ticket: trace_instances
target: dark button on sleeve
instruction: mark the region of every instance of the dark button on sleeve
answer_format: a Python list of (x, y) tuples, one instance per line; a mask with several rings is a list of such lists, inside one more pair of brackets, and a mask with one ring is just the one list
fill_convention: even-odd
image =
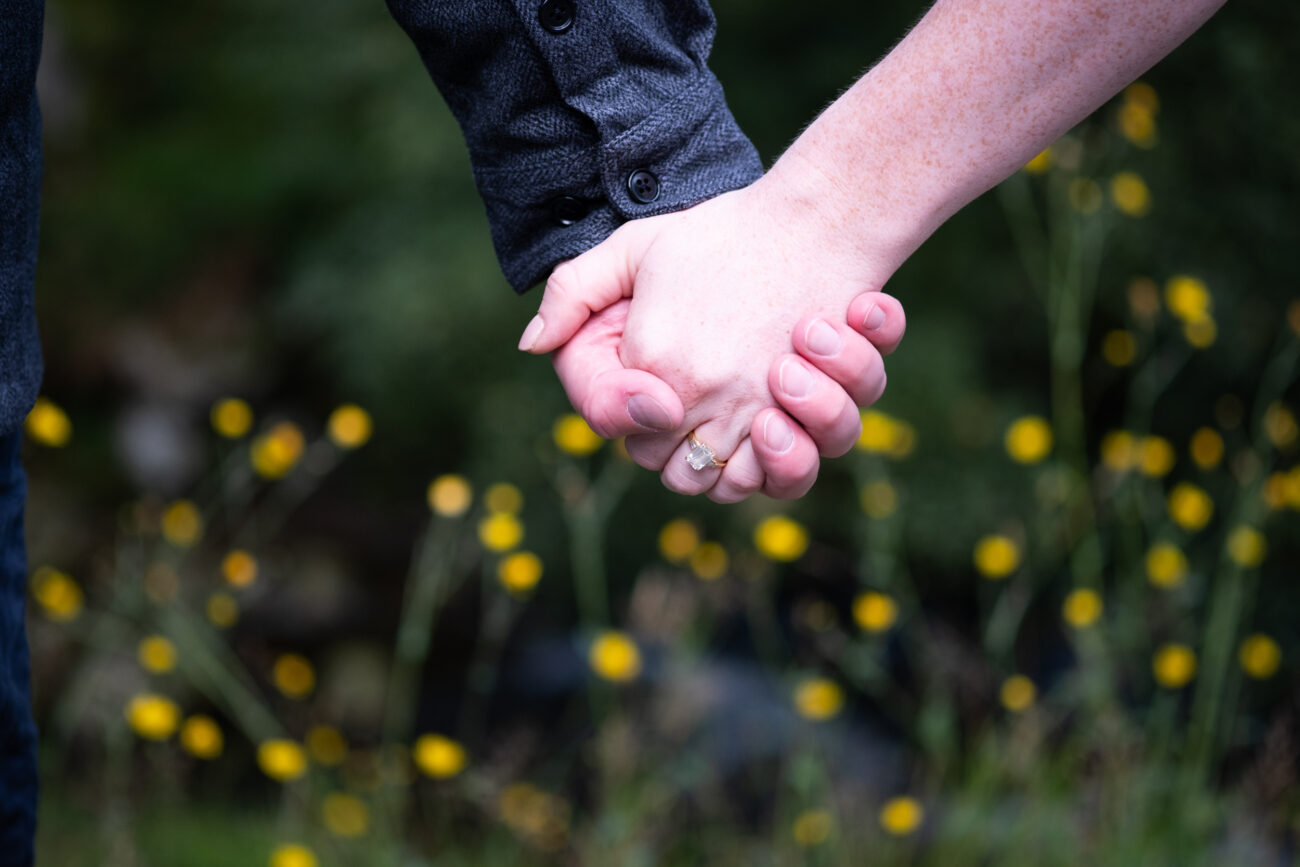
[(637, 169), (629, 175), (627, 185), (631, 196), (637, 203), (648, 204), (658, 199), (660, 194), (660, 181), (655, 174), (645, 169)]
[(568, 31), (574, 22), (575, 6), (573, 0), (544, 0), (538, 8), (538, 20), (542, 27), (551, 33), (558, 34)]
[(589, 209), (587, 204), (580, 199), (570, 196), (560, 196), (551, 201), (551, 213), (553, 218), (558, 225), (567, 227), (572, 225), (585, 217)]

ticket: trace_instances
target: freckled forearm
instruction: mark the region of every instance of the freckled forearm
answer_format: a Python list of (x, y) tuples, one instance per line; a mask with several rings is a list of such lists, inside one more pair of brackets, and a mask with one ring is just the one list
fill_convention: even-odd
[(883, 280), (949, 216), (1011, 173), (1181, 43), (1224, 3), (1216, 0), (939, 0), (901, 43), (812, 123), (760, 183), (799, 212), (806, 212), (849, 240), (874, 264), (866, 280)]

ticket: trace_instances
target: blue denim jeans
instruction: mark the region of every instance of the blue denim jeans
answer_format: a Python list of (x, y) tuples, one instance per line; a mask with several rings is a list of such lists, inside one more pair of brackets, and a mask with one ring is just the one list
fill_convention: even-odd
[(27, 577), (23, 518), (26, 488), (25, 476), (20, 461), (20, 434), (0, 437), (0, 867), (31, 867), (33, 857), (37, 786), (37, 737), (31, 706), (29, 655), (24, 623), (24, 613)]
[[(19, 429), (35, 398), (41, 378), (41, 356), (33, 300), (34, 275), (37, 250), (39, 198), (41, 175), (41, 126), (35, 88), (36, 74), (40, 51), (43, 9), (41, 0), (0, 0), (0, 437)], [(4, 852), (0, 849), (0, 865), (4, 863)]]

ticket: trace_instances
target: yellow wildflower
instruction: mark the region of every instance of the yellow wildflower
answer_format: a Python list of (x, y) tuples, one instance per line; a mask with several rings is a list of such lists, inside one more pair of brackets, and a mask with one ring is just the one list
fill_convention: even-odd
[(1126, 171), (1115, 174), (1110, 183), (1110, 195), (1113, 203), (1119, 211), (1130, 217), (1141, 217), (1149, 213), (1151, 204), (1150, 192), (1144, 180), (1135, 172)]
[(1025, 464), (1037, 463), (1044, 459), (1051, 450), (1053, 442), (1052, 430), (1047, 420), (1039, 416), (1024, 416), (1012, 423), (1005, 433), (1004, 442), (1006, 450), (1013, 460)]
[(211, 760), (220, 756), (223, 750), (224, 738), (221, 728), (211, 717), (197, 713), (187, 718), (181, 728), (179, 736), (180, 744), (184, 750), (197, 758)]
[(1067, 189), (1067, 196), (1071, 205), (1079, 214), (1087, 216), (1094, 213), (1100, 208), (1103, 198), (1101, 187), (1094, 180), (1084, 177), (1079, 177), (1072, 180)]
[(137, 650), (137, 658), (142, 667), (153, 673), (164, 673), (174, 669), (176, 662), (176, 647), (169, 639), (160, 635), (152, 635), (144, 638), (139, 642)]
[(1050, 145), (1034, 157), (1024, 165), (1023, 170), (1027, 173), (1033, 175), (1037, 175), (1045, 173), (1051, 168), (1052, 162), (1052, 153)]
[(417, 739), (413, 752), (413, 758), (417, 767), (428, 776), (435, 779), (445, 779), (453, 777), (460, 773), (468, 763), (468, 758), (464, 749), (458, 742), (438, 734), (424, 734)]
[(1212, 469), (1221, 461), (1224, 451), (1224, 441), (1218, 432), (1208, 427), (1201, 427), (1194, 433), (1189, 446), (1189, 451), (1194, 462), (1202, 469)]
[(428, 486), (427, 497), (430, 508), (439, 515), (445, 517), (457, 517), (465, 513), (472, 503), (473, 493), (468, 481), (462, 476), (454, 474), (447, 474), (438, 477)]
[(174, 546), (182, 548), (193, 546), (202, 536), (204, 525), (203, 519), (194, 503), (188, 500), (178, 500), (169, 505), (162, 515), (161, 530), (163, 537)]
[(639, 649), (633, 640), (623, 632), (612, 630), (607, 630), (599, 635), (593, 642), (588, 655), (589, 664), (595, 673), (603, 679), (620, 683), (633, 680), (639, 675), (642, 665)]
[(148, 740), (163, 741), (169, 739), (176, 730), (180, 720), (180, 708), (171, 700), (163, 696), (151, 693), (144, 693), (132, 698), (125, 709), (125, 718), (132, 729), (139, 736)]
[(321, 809), (323, 822), (328, 830), (336, 836), (347, 838), (353, 838), (365, 835), (370, 827), (370, 815), (367, 805), (355, 796), (336, 792), (328, 795), (323, 799)]
[(309, 661), (299, 654), (289, 653), (278, 656), (273, 666), (272, 679), (278, 690), (288, 698), (301, 699), (307, 696), (314, 689), (316, 677), (313, 667)]
[(1154, 114), (1159, 112), (1159, 102), (1157, 94), (1153, 87), (1145, 82), (1137, 81), (1126, 87), (1123, 92), (1123, 96), (1126, 101), (1137, 105)]
[(873, 519), (884, 519), (894, 514), (898, 506), (898, 495), (896, 490), (890, 482), (885, 480), (879, 480), (869, 483), (863, 487), (860, 498), (860, 504), (864, 512)]
[(1192, 347), (1199, 349), (1205, 349), (1213, 344), (1217, 336), (1217, 326), (1214, 319), (1208, 315), (1200, 319), (1185, 323), (1183, 329), (1185, 338)]
[(539, 581), (543, 573), (543, 563), (536, 554), (526, 551), (520, 551), (509, 555), (500, 561), (497, 572), (500, 583), (511, 593), (522, 594), (532, 589)]
[(1264, 429), (1269, 439), (1276, 447), (1284, 449), (1288, 448), (1294, 444), (1300, 436), (1300, 427), (1291, 411), (1282, 402), (1274, 402), (1266, 409), (1263, 420)]
[(499, 482), (488, 487), (484, 495), (484, 503), (489, 512), (516, 514), (520, 512), (523, 506), (523, 494), (517, 486), (504, 482)]
[(1190, 682), (1196, 673), (1197, 665), (1196, 655), (1188, 646), (1177, 643), (1166, 643), (1159, 648), (1153, 658), (1153, 674), (1158, 684), (1168, 689), (1178, 689)]
[(759, 523), (754, 532), (754, 542), (759, 553), (770, 559), (783, 562), (791, 562), (802, 556), (809, 544), (808, 532), (803, 525), (785, 516), (777, 515), (765, 519)]
[(1133, 436), (1128, 431), (1109, 431), (1102, 439), (1100, 448), (1102, 461), (1109, 469), (1119, 472), (1124, 472), (1130, 469), (1136, 464), (1139, 452)]
[(891, 628), (897, 620), (898, 612), (897, 604), (893, 598), (886, 594), (874, 591), (867, 591), (858, 595), (854, 602), (852, 612), (856, 623), (865, 631), (872, 633), (884, 632)]
[(1103, 612), (1103, 603), (1101, 597), (1096, 591), (1086, 588), (1078, 588), (1068, 594), (1063, 604), (1062, 613), (1063, 617), (1069, 625), (1077, 629), (1085, 628), (1097, 623)]
[(823, 843), (828, 839), (833, 828), (833, 820), (831, 814), (825, 809), (809, 809), (801, 812), (795, 819), (792, 825), (792, 835), (796, 844), (803, 848), (809, 848), (817, 846)]
[(1287, 473), (1279, 471), (1270, 474), (1267, 478), (1261, 492), (1263, 498), (1270, 510), (1279, 510), (1286, 507), (1288, 498), (1289, 480)]
[(219, 628), (229, 628), (237, 621), (239, 614), (238, 603), (229, 594), (222, 592), (217, 592), (210, 595), (207, 601), (205, 611), (207, 618), (213, 625)]
[(861, 412), (862, 429), (857, 444), (858, 448), (869, 453), (884, 454), (894, 458), (904, 458), (913, 451), (915, 443), (915, 432), (911, 425), (872, 408)]
[(1154, 148), (1157, 140), (1157, 131), (1153, 112), (1140, 103), (1126, 100), (1120, 107), (1117, 120), (1122, 135), (1133, 144), (1144, 149)]
[(306, 772), (307, 766), (306, 754), (298, 743), (285, 739), (270, 739), (259, 745), (257, 753), (257, 764), (264, 774), (278, 782), (288, 782), (298, 779)]
[(1186, 323), (1196, 322), (1207, 318), (1211, 310), (1211, 296), (1205, 283), (1198, 278), (1187, 275), (1176, 275), (1167, 281), (1165, 289), (1165, 303), (1172, 314)]
[(598, 450), (606, 442), (594, 432), (583, 418), (575, 414), (566, 414), (557, 419), (551, 432), (555, 443), (563, 451), (574, 456), (587, 456)]
[(1033, 681), (1023, 675), (1013, 675), (1005, 680), (1001, 686), (999, 695), (1002, 704), (1009, 712), (1020, 713), (1032, 706), (1036, 698), (1037, 692)]
[(798, 713), (806, 719), (817, 721), (827, 720), (837, 715), (843, 706), (844, 698), (843, 692), (835, 682), (820, 676), (803, 681), (795, 690), (794, 701)]
[(1131, 331), (1120, 329), (1107, 332), (1102, 342), (1102, 354), (1104, 359), (1114, 367), (1124, 367), (1132, 364), (1136, 355), (1136, 341)]
[(243, 436), (250, 430), (253, 420), (253, 412), (248, 403), (238, 398), (226, 398), (215, 403), (212, 407), (210, 413), (210, 421), (213, 428), (219, 435), (226, 438), (235, 439)]
[(1145, 556), (1145, 565), (1148, 578), (1153, 585), (1163, 588), (1172, 588), (1182, 583), (1185, 579), (1188, 569), (1188, 563), (1182, 551), (1175, 545), (1165, 542), (1159, 542), (1151, 547)]
[(709, 581), (717, 579), (726, 573), (729, 563), (729, 559), (725, 548), (717, 542), (704, 542), (695, 549), (690, 558), (690, 566), (693, 573), (702, 580)]
[(255, 438), (250, 448), (250, 460), (255, 471), (265, 479), (280, 479), (290, 472), (301, 457), (305, 444), (303, 436), (298, 427), (291, 422), (283, 421), (273, 426), (271, 430)]
[(1281, 649), (1277, 642), (1266, 634), (1256, 633), (1245, 638), (1239, 648), (1238, 659), (1243, 671), (1251, 678), (1262, 680), (1272, 677), (1280, 667), (1281, 659)]
[(319, 765), (326, 767), (333, 767), (341, 764), (346, 760), (348, 753), (347, 744), (341, 732), (336, 728), (326, 725), (317, 725), (308, 730), (305, 740), (307, 750), (312, 760)]
[(1253, 568), (1258, 566), (1265, 558), (1267, 551), (1267, 542), (1262, 533), (1251, 527), (1242, 525), (1234, 528), (1228, 536), (1227, 549), (1230, 558), (1236, 563), (1245, 568)]
[(237, 548), (228, 553), (223, 559), (221, 568), (223, 577), (230, 585), (241, 588), (251, 585), (257, 577), (258, 567), (256, 559), (248, 552)]
[(478, 536), (484, 547), (490, 550), (500, 552), (508, 551), (516, 547), (522, 542), (524, 535), (524, 526), (514, 515), (507, 513), (493, 513), (481, 521), (478, 527)]
[(1021, 556), (1018, 546), (1007, 535), (993, 534), (982, 537), (974, 548), (973, 559), (976, 569), (985, 577), (994, 580), (1006, 578), (1018, 568)]
[(273, 851), (269, 863), (269, 867), (318, 867), (318, 862), (312, 851), (303, 845), (295, 844), (282, 844)]
[(1169, 495), (1167, 503), (1168, 512), (1173, 521), (1185, 530), (1196, 531), (1206, 526), (1213, 515), (1213, 502), (1205, 491), (1193, 484), (1184, 482), (1176, 485)]
[(1138, 443), (1138, 467), (1143, 475), (1153, 478), (1159, 478), (1169, 473), (1175, 463), (1176, 457), (1175, 451), (1169, 441), (1159, 436), (1145, 436)]
[(685, 563), (701, 542), (699, 533), (693, 522), (683, 518), (679, 518), (668, 522), (660, 531), (658, 538), (658, 547), (661, 554), (669, 562), (678, 564)]
[(26, 437), (36, 443), (50, 447), (62, 447), (68, 443), (72, 435), (72, 424), (65, 411), (48, 398), (38, 397), (25, 419), (24, 430)]
[(916, 799), (906, 796), (900, 796), (888, 800), (880, 811), (879, 820), (882, 827), (888, 834), (895, 836), (903, 836), (913, 833), (921, 824), (924, 818), (924, 810)]
[(42, 566), (35, 571), (31, 580), (33, 596), (48, 618), (55, 621), (66, 622), (75, 619), (83, 608), (84, 598), (80, 586), (67, 574), (47, 566)]
[(372, 434), (372, 419), (368, 412), (356, 404), (345, 404), (336, 408), (331, 414), (327, 423), (328, 436), (335, 445), (343, 449), (355, 449), (365, 444)]

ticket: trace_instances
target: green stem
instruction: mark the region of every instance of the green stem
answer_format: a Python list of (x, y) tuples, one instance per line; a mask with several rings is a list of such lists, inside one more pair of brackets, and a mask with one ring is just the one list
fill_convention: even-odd
[(208, 628), (182, 609), (170, 606), (160, 614), (159, 620), (164, 632), (177, 642), (184, 672), (209, 699), (224, 709), (254, 743), (285, 736), (283, 727), (258, 696), (255, 688), (238, 675), (246, 670), (232, 651)]
[(564, 508), (563, 513), (568, 527), (575, 595), (581, 624), (587, 630), (599, 629), (610, 622), (605, 564), (605, 533), (610, 515), (629, 485), (632, 477), (629, 462), (615, 458), (608, 460), (595, 481), (588, 485), (575, 467), (564, 467), (556, 479)]
[[(439, 603), (449, 595), (461, 524), (460, 519), (435, 519), (418, 544), (407, 580), (403, 607), (395, 642), (394, 655), (387, 689), (381, 737), (382, 746), (408, 742), (411, 738), (421, 672), (428, 657)], [(399, 783), (384, 787), (376, 803), (378, 818), (380, 863), (399, 864), (402, 858), (401, 823), (407, 807), (408, 788)]]
[(395, 642), (394, 657), (387, 690), (381, 743), (392, 744), (409, 740), (420, 674), (427, 657), (431, 643), (438, 604), (447, 594), (452, 577), (452, 568), (461, 521), (453, 519), (436, 519), (418, 546), (407, 582), (403, 607)]
[[(1230, 683), (1234, 646), (1244, 610), (1253, 603), (1257, 580), (1256, 573), (1246, 571), (1228, 557), (1225, 550), (1220, 563), (1208, 609), (1210, 613), (1204, 633), (1201, 670), (1193, 700), (1189, 733), (1189, 794), (1204, 783), (1218, 753), (1220, 723), (1227, 715), (1223, 706), (1223, 696)], [(1256, 456), (1268, 455), (1271, 451), (1262, 420), (1268, 406), (1278, 399), (1294, 380), (1297, 363), (1300, 359), (1300, 343), (1289, 337), (1284, 327), (1277, 351), (1262, 376), (1255, 403), (1256, 434), (1254, 452)], [(1262, 512), (1261, 487), (1267, 472), (1267, 462), (1260, 458), (1261, 468), (1253, 482), (1240, 490), (1227, 526), (1258, 526)]]

